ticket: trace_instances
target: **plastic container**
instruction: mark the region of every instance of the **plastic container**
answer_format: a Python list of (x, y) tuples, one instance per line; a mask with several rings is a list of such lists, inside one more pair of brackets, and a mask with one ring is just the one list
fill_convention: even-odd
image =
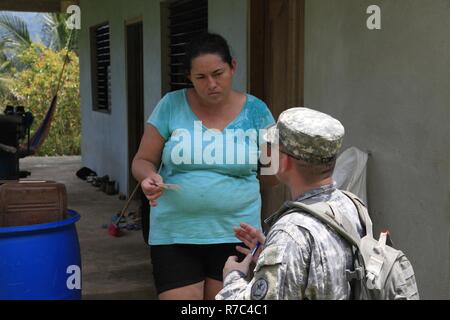
[(8, 182), (0, 186), (0, 227), (6, 227), (32, 225), (64, 220), (66, 218), (67, 204), (67, 193), (64, 184), (51, 181), (32, 181), (25, 180), (21, 181), (14, 181)]
[(74, 300), (81, 299), (81, 261), (80, 248), (75, 224), (80, 218), (79, 214), (72, 210), (68, 210), (66, 219), (49, 223), (15, 227), (0, 227), (0, 300)]

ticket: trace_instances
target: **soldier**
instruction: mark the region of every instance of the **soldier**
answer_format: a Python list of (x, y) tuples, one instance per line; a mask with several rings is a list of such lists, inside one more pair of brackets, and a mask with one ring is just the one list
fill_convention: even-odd
[[(238, 262), (235, 256), (229, 257), (223, 270), (224, 286), (215, 298), (219, 300), (228, 299), (258, 300), (263, 299), (350, 299), (350, 287), (345, 275), (345, 270), (352, 267), (352, 251), (347, 242), (327, 226), (307, 213), (298, 213), (282, 215), (280, 209), (265, 221), (271, 226), (267, 238), (258, 230), (247, 224), (242, 223), (235, 231), (235, 236), (255, 251), (257, 243), (264, 244), (253, 254), (248, 248), (237, 247), (238, 251), (247, 255), (243, 262)], [(281, 114), (276, 125), (268, 129), (264, 137), (268, 144), (277, 145), (279, 150), (279, 166), (276, 178), (289, 187), (292, 199), (307, 204), (322, 202), (332, 203), (350, 222), (360, 236), (364, 234), (356, 208), (351, 200), (337, 189), (332, 177), (337, 154), (342, 144), (345, 129), (339, 121), (326, 114), (306, 108), (292, 108)], [(252, 259), (256, 264), (251, 281), (246, 280)]]

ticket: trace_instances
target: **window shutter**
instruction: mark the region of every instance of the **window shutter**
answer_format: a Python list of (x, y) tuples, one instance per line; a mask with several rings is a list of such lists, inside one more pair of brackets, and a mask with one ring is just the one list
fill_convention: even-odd
[(95, 110), (109, 111), (111, 104), (111, 93), (110, 89), (111, 85), (110, 56), (110, 28), (108, 22), (99, 26), (93, 27), (91, 30), (91, 50), (93, 89), (93, 106)]
[(197, 35), (208, 31), (208, 0), (179, 0), (169, 3), (169, 20), (168, 24), (169, 32), (169, 71), (170, 87), (171, 91), (191, 87), (192, 85), (185, 75), (183, 67), (186, 51), (187, 44)]

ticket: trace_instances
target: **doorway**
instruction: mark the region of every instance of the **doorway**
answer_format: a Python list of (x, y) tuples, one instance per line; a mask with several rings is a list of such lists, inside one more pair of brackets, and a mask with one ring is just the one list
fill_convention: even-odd
[[(269, 107), (276, 120), (280, 113), (289, 108), (303, 106), (304, 98), (304, 22), (305, 0), (251, 0), (250, 9), (250, 93), (263, 100)], [(261, 190), (262, 196), (262, 214), (263, 220), (278, 209), (290, 196), (286, 187), (280, 185), (269, 190)]]
[(131, 173), (131, 167), (132, 161), (139, 147), (139, 144), (144, 131), (144, 112), (143, 89), (143, 26), (142, 21), (137, 21), (126, 24), (126, 44), (127, 88), (128, 124), (128, 163), (129, 173), (128, 194), (135, 187), (136, 182)]

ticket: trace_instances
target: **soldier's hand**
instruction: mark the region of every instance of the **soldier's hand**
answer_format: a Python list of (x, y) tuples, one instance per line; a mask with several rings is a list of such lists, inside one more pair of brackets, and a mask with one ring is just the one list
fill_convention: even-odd
[(249, 271), (249, 267), (252, 261), (252, 255), (248, 254), (244, 259), (242, 262), (238, 262), (238, 257), (236, 256), (230, 256), (227, 260), (224, 267), (223, 272), (223, 279), (225, 279), (228, 274), (233, 271), (239, 271), (246, 275), (247, 275)]

